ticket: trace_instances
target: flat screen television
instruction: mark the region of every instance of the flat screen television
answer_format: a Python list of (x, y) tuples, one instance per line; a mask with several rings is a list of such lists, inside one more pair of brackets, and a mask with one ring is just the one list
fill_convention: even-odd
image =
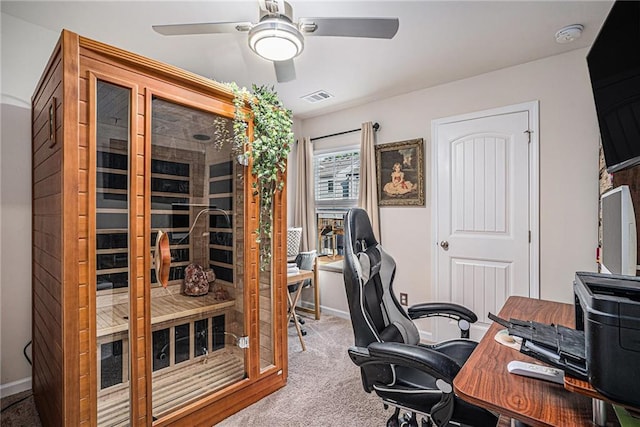
[(587, 56), (587, 60), (599, 125), (606, 166), (609, 173), (640, 164), (640, 1), (616, 1), (613, 6)]
[(629, 187), (624, 185), (607, 192), (601, 196), (602, 239), (601, 254), (601, 264), (602, 272), (607, 273), (635, 276), (637, 261), (637, 240), (635, 215)]

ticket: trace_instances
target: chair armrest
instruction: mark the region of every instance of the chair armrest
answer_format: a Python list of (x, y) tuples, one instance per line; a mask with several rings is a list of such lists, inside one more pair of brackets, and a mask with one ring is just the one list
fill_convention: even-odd
[(475, 313), (463, 306), (457, 304), (436, 302), (432, 303), (423, 303), (414, 305), (408, 308), (408, 314), (411, 319), (425, 318), (434, 316), (447, 317), (457, 320), (465, 320), (470, 323), (474, 323), (477, 321), (477, 317)]
[(437, 379), (441, 379), (451, 384), (461, 367), (454, 359), (442, 353), (425, 347), (421, 347), (393, 342), (376, 342), (371, 344), (367, 348), (357, 347), (349, 347), (349, 354), (352, 360), (356, 365), (361, 367), (373, 364), (392, 364), (416, 369), (426, 373)]

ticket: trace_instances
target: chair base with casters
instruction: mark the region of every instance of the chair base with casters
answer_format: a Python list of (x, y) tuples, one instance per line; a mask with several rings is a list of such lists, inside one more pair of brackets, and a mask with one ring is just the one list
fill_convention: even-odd
[[(418, 426), (418, 417), (422, 417), (421, 425), (430, 426), (464, 425), (482, 427), (496, 426), (498, 419), (497, 415), (462, 400), (453, 391), (453, 380), (478, 343), (468, 340), (470, 324), (477, 321), (476, 314), (464, 307), (450, 303), (428, 303), (412, 306), (406, 313), (396, 299), (392, 288), (396, 265), (394, 260), (375, 239), (366, 211), (352, 208), (345, 216), (345, 253), (343, 274), (356, 345), (347, 350), (351, 359), (360, 368), (363, 387), (366, 392), (375, 392), (382, 400), (384, 405), (395, 407), (394, 413), (387, 422), (387, 426)], [(461, 338), (431, 345), (421, 344), (419, 334), (413, 320), (435, 316), (447, 317), (458, 321)], [(400, 415), (401, 410), (408, 412), (404, 416)]]

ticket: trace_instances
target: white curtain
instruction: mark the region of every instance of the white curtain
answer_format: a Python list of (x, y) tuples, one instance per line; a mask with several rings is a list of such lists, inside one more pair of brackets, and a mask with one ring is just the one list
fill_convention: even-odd
[(361, 131), (360, 162), (360, 188), (358, 200), (358, 206), (366, 210), (369, 216), (375, 237), (380, 242), (379, 212), (377, 195), (376, 172), (376, 167), (374, 141), (374, 131), (372, 122), (367, 122), (362, 124)]
[(301, 248), (302, 251), (310, 251), (316, 249), (315, 199), (313, 180), (313, 151), (310, 138), (306, 137), (299, 141), (297, 148), (297, 182), (294, 209), (294, 221), (293, 225), (297, 227), (302, 227)]

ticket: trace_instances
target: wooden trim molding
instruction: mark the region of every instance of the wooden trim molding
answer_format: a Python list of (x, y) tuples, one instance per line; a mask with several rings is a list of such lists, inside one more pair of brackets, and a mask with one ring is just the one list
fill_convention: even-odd
[(142, 70), (146, 73), (151, 74), (159, 74), (174, 81), (178, 80), (181, 83), (189, 85), (195, 85), (200, 88), (205, 87), (212, 91), (215, 95), (229, 100), (233, 100), (233, 93), (225, 86), (217, 82), (168, 64), (164, 63), (133, 53), (84, 37), (79, 36), (80, 46), (85, 48), (116, 59), (124, 63), (133, 68)]

